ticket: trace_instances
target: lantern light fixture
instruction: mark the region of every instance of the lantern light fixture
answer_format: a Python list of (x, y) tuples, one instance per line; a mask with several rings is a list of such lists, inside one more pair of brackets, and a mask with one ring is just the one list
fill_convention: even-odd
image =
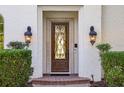
[(89, 38), (90, 36), (90, 42), (93, 46), (96, 41), (97, 32), (94, 31), (94, 26), (91, 26), (90, 29)]
[(28, 44), (32, 43), (31, 42), (32, 37), (31, 26), (29, 26), (28, 25), (27, 30), (24, 34), (25, 38), (25, 42)]

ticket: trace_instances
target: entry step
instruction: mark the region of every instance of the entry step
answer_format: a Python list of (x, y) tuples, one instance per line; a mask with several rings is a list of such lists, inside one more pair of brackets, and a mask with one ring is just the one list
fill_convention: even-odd
[(79, 85), (84, 84), (89, 85), (90, 83), (90, 79), (85, 77), (81, 77), (75, 76), (71, 75), (73, 76), (44, 76), (40, 78), (36, 78), (31, 80), (32, 85), (43, 85), (41, 86), (46, 85), (67, 85), (65, 86), (70, 85)]

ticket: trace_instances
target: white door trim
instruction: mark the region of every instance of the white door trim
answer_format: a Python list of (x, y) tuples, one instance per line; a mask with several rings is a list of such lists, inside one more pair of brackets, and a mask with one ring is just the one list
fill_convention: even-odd
[[(51, 74), (69, 74), (74, 73), (74, 61), (73, 63), (74, 59), (73, 61), (74, 57), (73, 59), (74, 53), (73, 55), (74, 51), (73, 49), (74, 49), (73, 45), (74, 47), (74, 40), (73, 42), (74, 39), (73, 38), (74, 34), (73, 36), (74, 32), (74, 19), (70, 18), (71, 19), (67, 18), (69, 19), (65, 18), (47, 18), (45, 24), (47, 25), (45, 26), (44, 24), (45, 29), (44, 27), (44, 35), (47, 35), (43, 37), (47, 39), (44, 39), (44, 53), (46, 49), (46, 51), (45, 55), (47, 56), (43, 56), (45, 57), (43, 58), (47, 60), (44, 60), (44, 67), (46, 68), (46, 72), (45, 70), (44, 73)], [(51, 22), (68, 22), (69, 24), (69, 72), (51, 72)]]

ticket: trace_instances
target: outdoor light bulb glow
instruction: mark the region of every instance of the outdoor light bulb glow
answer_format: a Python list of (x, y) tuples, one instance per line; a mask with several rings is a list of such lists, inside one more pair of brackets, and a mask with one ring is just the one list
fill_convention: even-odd
[(96, 39), (95, 36), (91, 36), (91, 40), (95, 41), (94, 40)]
[(30, 37), (26, 37), (26, 38), (29, 42), (31, 39)]
[(92, 41), (96, 41), (96, 36), (90, 36), (90, 40)]
[(31, 36), (25, 36), (25, 41), (30, 43), (31, 41)]

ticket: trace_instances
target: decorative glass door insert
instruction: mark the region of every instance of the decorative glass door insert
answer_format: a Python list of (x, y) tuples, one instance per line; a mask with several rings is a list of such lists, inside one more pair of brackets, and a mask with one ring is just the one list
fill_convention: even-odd
[(66, 43), (66, 38), (65, 25), (55, 25), (55, 59), (65, 59), (66, 51), (66, 46), (65, 43), (66, 45), (65, 41)]
[(51, 23), (51, 62), (52, 60), (51, 71), (54, 72), (68, 72), (69, 70), (69, 23), (65, 22), (55, 22)]

